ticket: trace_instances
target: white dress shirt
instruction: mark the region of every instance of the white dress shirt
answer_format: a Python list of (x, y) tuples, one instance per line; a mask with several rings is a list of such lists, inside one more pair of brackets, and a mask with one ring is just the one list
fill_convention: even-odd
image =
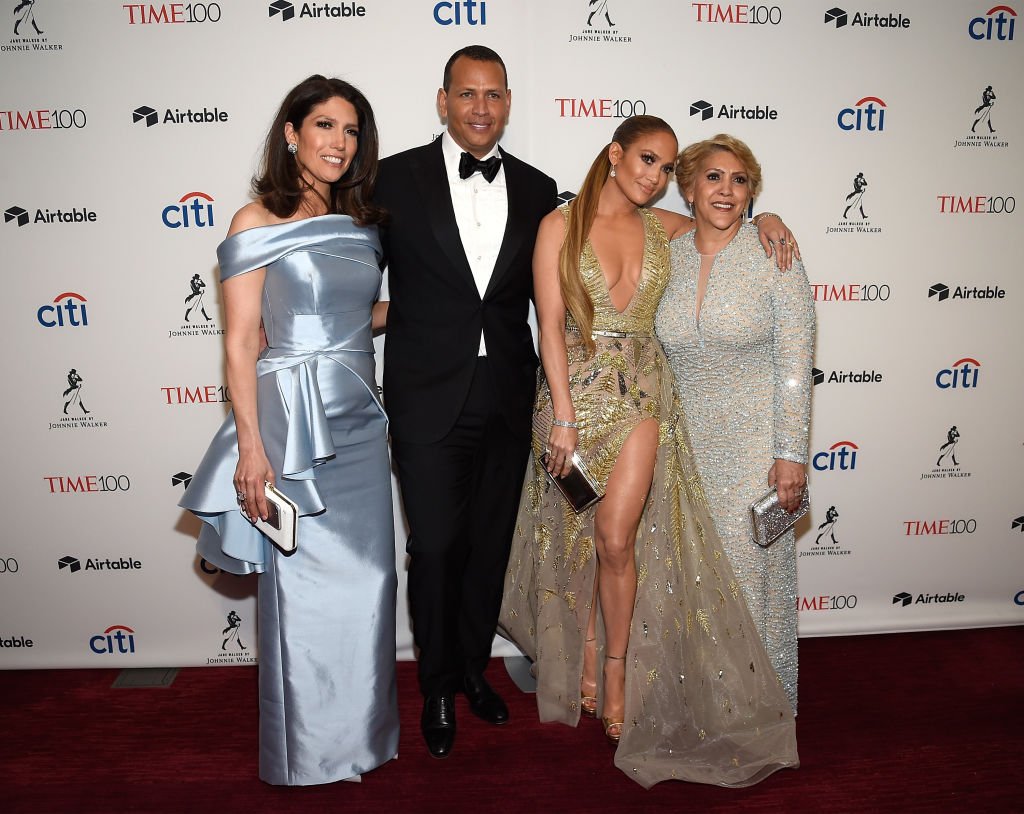
[[(462, 150), (447, 130), (441, 135), (443, 153), (455, 217), (462, 244), (481, 298), (486, 291), (503, 240), (508, 214), (507, 190), (503, 164), (490, 184), (478, 171), (466, 179), (459, 178), (459, 167)], [(481, 331), (479, 355), (487, 355), (484, 339)], [(496, 145), (483, 159), (499, 154)]]

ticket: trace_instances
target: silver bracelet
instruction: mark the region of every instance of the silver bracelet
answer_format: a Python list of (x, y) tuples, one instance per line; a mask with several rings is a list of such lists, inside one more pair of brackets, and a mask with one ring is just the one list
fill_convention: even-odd
[(779, 219), (781, 222), (781, 218), (778, 214), (771, 212), (763, 212), (757, 214), (752, 220), (755, 226), (759, 227), (762, 220), (768, 218), (772, 218)]
[(552, 422), (553, 425), (563, 427), (577, 429), (579, 428), (579, 424), (575, 421), (564, 421), (553, 417)]

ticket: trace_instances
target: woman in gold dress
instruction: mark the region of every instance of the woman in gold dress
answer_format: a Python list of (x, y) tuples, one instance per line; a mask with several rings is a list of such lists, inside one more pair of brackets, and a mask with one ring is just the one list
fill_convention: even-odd
[[(670, 273), (668, 238), (692, 229), (692, 221), (676, 213), (644, 207), (662, 190), (673, 171), (677, 142), (669, 125), (654, 116), (635, 116), (623, 122), (593, 163), (576, 200), (542, 220), (533, 260), (543, 370), (535, 406), (533, 445), (506, 581), (500, 627), (535, 662), (540, 719), (576, 725), (582, 712), (601, 715), (607, 737), (616, 745), (615, 764), (646, 788), (670, 777), (729, 786), (750, 785), (779, 768), (798, 765), (793, 715), (745, 605), (709, 515), (662, 348), (653, 335), (653, 319)], [(551, 475), (568, 474), (576, 450), (606, 492), (602, 501), (578, 515), (551, 485), (540, 457), (545, 451)], [(765, 240), (792, 238), (780, 221)]]

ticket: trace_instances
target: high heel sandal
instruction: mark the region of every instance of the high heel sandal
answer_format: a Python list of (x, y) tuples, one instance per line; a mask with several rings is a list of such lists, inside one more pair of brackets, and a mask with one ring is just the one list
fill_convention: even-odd
[[(597, 683), (595, 679), (592, 683), (592, 690), (586, 685), (583, 678), (581, 678), (581, 695), (580, 708), (581, 714), (587, 717), (593, 718), (597, 717), (598, 698), (597, 697)], [(585, 639), (585, 647), (592, 642), (596, 642), (596, 638)], [(596, 644), (595, 646), (595, 663), (596, 661)]]
[[(602, 722), (606, 739), (614, 746), (617, 746), (621, 738), (622, 732), (624, 725), (624, 721), (620, 720), (616, 720), (607, 716), (602, 716)], [(618, 657), (607, 655), (605, 659), (620, 660), (625, 661), (626, 656)]]

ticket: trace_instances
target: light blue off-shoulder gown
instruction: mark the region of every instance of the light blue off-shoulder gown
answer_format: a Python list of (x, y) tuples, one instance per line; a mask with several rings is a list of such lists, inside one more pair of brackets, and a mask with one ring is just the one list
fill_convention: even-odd
[(238, 457), (234, 417), (229, 414), (195, 473), (181, 503), (204, 521), (197, 548), (202, 558), (232, 573), (259, 573), (258, 606), (260, 726), (260, 778), (271, 784), (309, 785), (351, 778), (396, 756), (399, 730), (395, 678), (395, 616), (396, 586), (390, 470), (386, 441), (387, 421), (376, 391), (370, 309), (379, 292), (381, 251), (376, 228), (358, 226), (346, 215), (328, 215), (242, 231), (228, 238), (217, 248), (222, 280), (266, 266), (261, 312), (268, 343), (257, 364), (257, 393), (260, 433), (279, 488), (299, 505), (298, 548), (291, 556), (280, 553), (238, 511), (233, 478)]

